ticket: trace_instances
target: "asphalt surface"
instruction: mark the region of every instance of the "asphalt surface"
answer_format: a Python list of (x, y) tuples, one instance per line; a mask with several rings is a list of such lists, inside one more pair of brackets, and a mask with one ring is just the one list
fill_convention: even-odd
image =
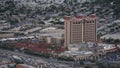
[(19, 57), (18, 58), (19, 60), (19, 58), (26, 64), (31, 65), (36, 67), (37, 68), (37, 67), (48, 68), (78, 68), (80, 67), (74, 66), (75, 63), (74, 62), (60, 61), (59, 61), (55, 59), (47, 59), (39, 57), (37, 57), (30, 55), (19, 52), (14, 51), (16, 52), (6, 50), (0, 49), (0, 57), (2, 57), (8, 59), (12, 59), (13, 61), (13, 56)]

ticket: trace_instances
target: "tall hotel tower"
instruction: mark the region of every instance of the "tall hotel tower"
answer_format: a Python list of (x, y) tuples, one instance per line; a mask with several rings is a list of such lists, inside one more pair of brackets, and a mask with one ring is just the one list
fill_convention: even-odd
[(83, 15), (74, 17), (66, 16), (65, 19), (65, 26), (64, 24), (65, 30), (65, 41), (64, 45), (67, 46), (70, 44), (78, 43), (87, 42), (96, 42), (97, 38), (96, 33), (96, 27), (97, 19), (96, 15), (92, 14), (93, 15), (85, 16)]

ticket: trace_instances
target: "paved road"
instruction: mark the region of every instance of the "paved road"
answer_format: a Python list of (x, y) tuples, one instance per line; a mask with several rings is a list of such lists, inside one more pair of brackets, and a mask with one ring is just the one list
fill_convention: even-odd
[(19, 57), (22, 58), (23, 61), (27, 64), (34, 66), (41, 65), (48, 68), (80, 68), (78, 67), (71, 67), (73, 66), (73, 62), (59, 61), (52, 59), (53, 60), (47, 59), (42, 58), (29, 55), (23, 53), (10, 51), (6, 50), (4, 50), (0, 49), (0, 53), (2, 53), (9, 58), (10, 58), (14, 55)]

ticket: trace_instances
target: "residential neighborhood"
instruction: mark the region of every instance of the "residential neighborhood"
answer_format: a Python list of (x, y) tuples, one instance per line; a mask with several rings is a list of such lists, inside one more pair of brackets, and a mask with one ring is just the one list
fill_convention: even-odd
[(120, 12), (120, 0), (0, 0), (0, 68), (119, 68), (120, 66)]

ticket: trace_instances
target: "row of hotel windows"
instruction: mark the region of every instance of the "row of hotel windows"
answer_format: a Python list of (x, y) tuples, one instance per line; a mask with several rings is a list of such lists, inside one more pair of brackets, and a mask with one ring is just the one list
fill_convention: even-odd
[(83, 37), (90, 38), (95, 37), (95, 35), (86, 35)]
[(73, 38), (81, 38), (83, 36), (81, 35), (76, 35), (75, 33), (75, 37), (73, 34), (72, 37)]
[[(83, 39), (86, 40), (87, 39), (88, 40), (92, 40), (97, 38), (93, 37), (95, 38), (91, 37), (84, 37)], [(82, 38), (83, 37), (77, 38), (79, 37), (72, 37), (71, 40), (82, 40)]]
[(86, 30), (83, 32), (88, 33), (92, 33), (96, 31), (92, 30)]
[(81, 42), (83, 40), (81, 39), (75, 39), (70, 41), (74, 42)]
[[(95, 26), (95, 24), (93, 23), (89, 24), (84, 24), (84, 26), (88, 27)], [(83, 25), (81, 24), (76, 24), (72, 25), (72, 27), (81, 27)]]
[[(89, 33), (90, 32), (91, 33), (95, 32), (95, 29), (87, 29), (89, 30), (85, 29), (84, 28), (84, 32), (88, 32)], [(71, 32), (78, 33), (83, 31), (80, 29), (72, 29)]]
[[(84, 30), (87, 31), (92, 31), (96, 30), (94, 26), (91, 28), (92, 27), (87, 27), (82, 29), (82, 27), (75, 27), (70, 30), (74, 31), (78, 31), (76, 32)], [(93, 27), (94, 27), (94, 28), (93, 29)]]
[[(95, 35), (84, 35), (84, 37), (90, 38), (95, 37)], [(77, 36), (72, 36), (72, 38), (76, 38), (80, 37), (81, 39), (82, 35), (75, 35)]]
[(86, 23), (95, 23), (97, 21), (94, 20), (92, 21), (86, 21), (82, 22), (84, 21), (78, 22), (73, 22), (73, 24), (77, 24)]

